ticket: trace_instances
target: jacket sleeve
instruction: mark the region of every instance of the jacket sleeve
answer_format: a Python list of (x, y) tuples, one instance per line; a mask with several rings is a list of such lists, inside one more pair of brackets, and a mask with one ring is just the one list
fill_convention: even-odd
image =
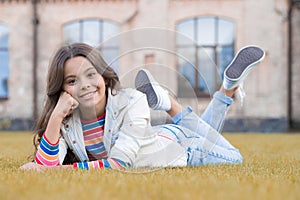
[(130, 165), (120, 160), (113, 158), (109, 158), (107, 159), (103, 159), (94, 161), (78, 162), (73, 163), (73, 168), (76, 169), (84, 170), (97, 169), (111, 169), (122, 170), (127, 168), (131, 166)]
[(62, 137), (60, 137), (59, 142), (59, 158), (60, 164), (61, 166), (63, 162), (67, 153), (68, 146), (64, 138)]
[(41, 139), (37, 152), (36, 151), (35, 162), (38, 164), (46, 166), (55, 166), (59, 164), (59, 141), (58, 141), (54, 144), (50, 143), (49, 141), (44, 134)]
[(150, 110), (148, 106), (147, 100), (144, 94), (139, 98), (132, 104), (128, 105), (129, 107), (124, 115), (121, 126), (117, 133), (118, 137), (115, 143), (111, 149), (109, 157), (117, 159), (122, 161), (128, 164), (128, 165), (132, 165), (135, 159), (140, 148), (144, 143), (151, 142), (152, 137), (147, 135), (148, 134), (147, 130), (150, 124)]
[(44, 134), (39, 145), (35, 158), (35, 162), (41, 165), (48, 166), (55, 166), (61, 164), (64, 160), (66, 153), (67, 147), (65, 142), (63, 138), (61, 136), (59, 139), (55, 144), (50, 143)]

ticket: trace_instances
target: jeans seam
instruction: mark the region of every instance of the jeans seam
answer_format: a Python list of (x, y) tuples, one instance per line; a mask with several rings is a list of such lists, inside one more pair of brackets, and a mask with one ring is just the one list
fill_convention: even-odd
[[(241, 159), (236, 159), (228, 157), (222, 154), (218, 154), (213, 151), (204, 151), (201, 149), (197, 148), (191, 149), (193, 148), (188, 148), (189, 152), (192, 153), (191, 151), (194, 150), (198, 151), (202, 153), (204, 153), (208, 155), (212, 156), (216, 158), (220, 158), (227, 161), (233, 162), (237, 162)], [(192, 156), (189, 156), (187, 157), (190, 159), (190, 157), (193, 158), (193, 154)], [(189, 161), (187, 162), (191, 164), (191, 161), (190, 163), (191, 160), (187, 160)], [(200, 159), (206, 158), (204, 157)]]
[(231, 105), (233, 101), (233, 99), (220, 92), (216, 92), (214, 95), (214, 99), (215, 98), (222, 102), (223, 103), (228, 104), (226, 105)]
[(175, 124), (179, 124), (179, 123), (185, 116), (189, 114), (193, 111), (191, 107), (189, 106), (181, 112), (176, 114), (173, 118), (172, 116), (172, 120)]

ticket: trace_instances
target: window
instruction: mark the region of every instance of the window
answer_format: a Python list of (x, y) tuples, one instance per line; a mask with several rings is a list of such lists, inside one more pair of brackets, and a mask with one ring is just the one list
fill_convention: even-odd
[(223, 73), (226, 67), (233, 58), (234, 54), (235, 30), (235, 23), (229, 20), (217, 17), (199, 17), (182, 21), (177, 24), (177, 35), (176, 39), (177, 49), (179, 56), (178, 64), (179, 78), (178, 96), (183, 97), (188, 97), (187, 90), (192, 87), (194, 92), (198, 96), (208, 96), (218, 89), (219, 89), (223, 79)]
[(4, 99), (8, 98), (8, 86), (9, 68), (9, 57), (8, 44), (8, 40), (9, 32), (7, 26), (4, 25), (0, 23), (0, 66), (0, 99)]
[(104, 20), (92, 19), (88, 20), (81, 20), (69, 23), (64, 26), (64, 42), (70, 44), (78, 42), (82, 42), (90, 45), (97, 48), (101, 51), (104, 58), (109, 65), (118, 73), (118, 61), (116, 60), (118, 56), (118, 38), (114, 37), (119, 33), (119, 27), (116, 23)]

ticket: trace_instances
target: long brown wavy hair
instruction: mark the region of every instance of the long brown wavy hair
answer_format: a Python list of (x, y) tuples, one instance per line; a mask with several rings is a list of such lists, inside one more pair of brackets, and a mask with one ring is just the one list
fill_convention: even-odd
[[(108, 88), (110, 88), (113, 96), (115, 94), (114, 92), (118, 90), (120, 86), (119, 78), (113, 69), (109, 66), (107, 64), (97, 49), (83, 43), (74, 43), (76, 44), (67, 45), (60, 48), (55, 54), (49, 66), (47, 79), (46, 98), (45, 104), (42, 111), (41, 115), (37, 122), (33, 142), (35, 149), (33, 157), (35, 158), (35, 155), (41, 139), (45, 131), (50, 117), (57, 103), (59, 98), (62, 91), (63, 84), (64, 78), (64, 65), (67, 60), (79, 56), (83, 56), (94, 66), (98, 73), (102, 75), (106, 83), (106, 97), (108, 93)], [(72, 163), (76, 161), (74, 154), (68, 150), (67, 156), (64, 161), (64, 164), (68, 164)]]

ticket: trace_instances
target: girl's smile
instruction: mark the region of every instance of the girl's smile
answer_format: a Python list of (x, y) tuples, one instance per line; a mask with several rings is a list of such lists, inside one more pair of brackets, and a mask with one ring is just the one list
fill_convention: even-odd
[(92, 99), (97, 91), (91, 91), (93, 92), (89, 92), (79, 96), (79, 98), (81, 98), (85, 100)]

